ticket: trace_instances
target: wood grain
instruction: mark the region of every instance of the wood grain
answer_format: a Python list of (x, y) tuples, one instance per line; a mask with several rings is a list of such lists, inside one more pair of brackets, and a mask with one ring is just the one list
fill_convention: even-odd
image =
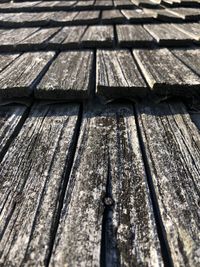
[(117, 34), (118, 42), (121, 47), (131, 47), (138, 46), (144, 47), (144, 46), (148, 47), (152, 45), (153, 45), (154, 41), (153, 37), (140, 25), (117, 25)]
[(113, 46), (114, 36), (113, 26), (102, 26), (98, 25), (96, 26), (89, 26), (89, 27), (86, 31), (81, 40), (81, 45), (85, 47), (107, 47), (111, 47)]
[[(132, 106), (126, 105), (120, 105), (100, 106), (96, 105), (85, 110), (83, 118), (77, 150), (67, 189), (59, 228), (57, 234), (51, 259), (50, 266), (100, 266), (100, 260), (104, 266), (163, 266), (160, 250), (147, 183), (140, 152)], [(107, 236), (106, 246), (101, 239), (102, 233)], [(102, 229), (102, 223), (105, 219), (109, 227), (104, 224)], [(103, 249), (106, 249), (106, 255), (104, 255)], [(109, 214), (105, 211), (109, 209)]]
[(188, 45), (192, 43), (192, 38), (188, 35), (184, 33), (177, 28), (173, 26), (175, 24), (170, 24), (167, 23), (163, 24), (148, 24), (144, 25), (144, 27), (156, 40), (159, 44), (160, 45), (168, 45), (166, 46), (180, 45), (184, 46)]
[(189, 68), (179, 60), (167, 49), (162, 49), (144, 50), (134, 49), (133, 53), (147, 81), (149, 85), (156, 93), (167, 96), (168, 95), (184, 96), (189, 97), (195, 94), (198, 94), (199, 90), (200, 78)]
[(0, 191), (0, 203), (1, 208), (0, 216), (1, 224), (0, 228), (1, 236), (0, 246), (1, 248), (0, 265), (13, 267), (24, 266), (45, 266), (48, 255), (51, 238), (57, 212), (59, 198), (62, 188), (64, 179), (64, 175), (67, 168), (72, 146), (74, 141), (73, 137), (76, 125), (78, 113), (78, 105), (50, 105), (39, 104), (35, 104), (30, 114), (18, 135), (7, 152), (1, 164), (0, 171), (1, 188)]
[(199, 180), (200, 170), (200, 158), (199, 131), (193, 123), (183, 104), (177, 103), (164, 103), (159, 105), (151, 104), (137, 104), (137, 114), (141, 130), (151, 174), (153, 180), (155, 191), (159, 206), (160, 212), (165, 234), (168, 241), (172, 258), (175, 266), (200, 266), (199, 248), (200, 238), (199, 234), (200, 230), (199, 194), (200, 190)]
[(15, 135), (19, 130), (22, 125), (25, 118), (27, 109), (26, 106), (22, 105), (18, 105), (14, 104), (16, 105), (10, 105), (0, 106), (0, 160), (1, 160), (13, 139)]
[(53, 58), (54, 54), (53, 52), (35, 52), (31, 53), (24, 53), (14, 61), (5, 69), (0, 73), (0, 82), (1, 86), (0, 91), (0, 96), (7, 98), (14, 97), (23, 97), (30, 96), (34, 88), (37, 77), (41, 75), (52, 58)]
[(135, 63), (131, 54), (128, 50), (98, 50), (97, 53), (97, 86), (96, 84), (98, 94), (108, 98), (125, 97), (137, 96), (141, 96), (146, 93), (147, 87)]
[(68, 52), (64, 52), (60, 53), (47, 72), (37, 87), (35, 91), (35, 95), (37, 98), (56, 99), (84, 99), (89, 97), (92, 84), (91, 84), (93, 61), (93, 53), (90, 51), (72, 51)]

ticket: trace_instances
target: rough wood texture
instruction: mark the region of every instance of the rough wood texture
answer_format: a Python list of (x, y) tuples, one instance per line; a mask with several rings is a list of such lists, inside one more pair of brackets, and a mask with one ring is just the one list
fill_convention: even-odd
[(0, 26), (13, 27), (19, 27), (23, 26), (23, 27), (27, 26), (32, 27), (45, 26), (49, 24), (49, 16), (53, 13), (49, 12), (42, 13), (26, 12), (23, 12), (19, 13), (15, 13), (1, 14), (0, 17)]
[(154, 41), (153, 37), (140, 25), (117, 25), (117, 35), (118, 41), (120, 46), (124, 47), (128, 47), (141, 46), (143, 47), (146, 46), (150, 47), (149, 46), (153, 45)]
[(31, 45), (33, 48), (33, 50), (35, 46), (41, 44), (45, 44), (51, 36), (58, 32), (60, 28), (51, 28), (43, 29), (43, 28), (38, 31), (30, 35), (30, 36), (19, 43), (21, 45)]
[(200, 78), (190, 69), (179, 60), (167, 49), (144, 50), (134, 49), (133, 53), (147, 81), (150, 87), (157, 93), (164, 95), (182, 95), (188, 97), (194, 94), (199, 92)]
[(15, 47), (18, 43), (26, 38), (38, 30), (40, 28), (20, 28), (18, 29), (14, 29), (0, 30), (0, 50), (3, 51), (10, 51), (10, 49), (15, 48)]
[(117, 8), (134, 8), (134, 6), (132, 2), (128, 0), (114, 0), (114, 6)]
[[(77, 150), (67, 189), (59, 227), (57, 234), (51, 259), (50, 266), (114, 266), (163, 266), (160, 250), (147, 183), (138, 142), (136, 128), (132, 106), (126, 105), (115, 105), (99, 107), (96, 104), (84, 113)], [(106, 242), (100, 239), (106, 234)]]
[(92, 72), (93, 62), (93, 53), (90, 51), (71, 51), (69, 52), (64, 52), (60, 53), (47, 72), (37, 87), (35, 92), (35, 96), (39, 98), (54, 99), (81, 99), (88, 98), (90, 93), (91, 85)]
[(200, 49), (196, 49), (198, 48), (194, 49), (174, 49), (173, 48), (172, 53), (196, 73), (200, 76), (200, 67), (199, 69), (200, 63)]
[(182, 24), (173, 24), (174, 28), (175, 27), (186, 34), (190, 36), (194, 39), (198, 41), (200, 41), (200, 24), (198, 23), (184, 23)]
[(146, 14), (144, 11), (136, 9), (137, 10), (129, 10), (123, 9), (125, 10), (121, 10), (122, 14), (127, 18), (129, 22), (138, 22), (142, 23), (147, 22), (152, 22), (154, 19), (151, 14)]
[(23, 97), (30, 96), (34, 87), (38, 77), (45, 71), (45, 67), (48, 65), (49, 61), (53, 58), (54, 54), (53, 52), (36, 52), (34, 53), (24, 53), (14, 61), (5, 69), (0, 73), (0, 82), (1, 86), (0, 91), (0, 96), (5, 97)]
[(128, 50), (119, 50), (115, 51), (103, 50), (98, 50), (97, 53), (97, 93), (105, 97), (111, 98), (120, 97), (129, 97), (138, 95), (141, 96), (146, 93), (147, 87), (135, 63), (131, 54)]
[(76, 17), (74, 18), (73, 23), (76, 24), (80, 25), (84, 24), (88, 24), (97, 23), (99, 21), (100, 11), (80, 11)]
[(144, 0), (131, 0), (131, 2), (135, 5), (140, 7), (153, 8), (158, 8), (158, 3), (154, 2), (156, 1)]
[(138, 117), (144, 143), (150, 168), (150, 172), (153, 180), (156, 195), (159, 206), (161, 218), (163, 223), (164, 231), (169, 244), (171, 255), (175, 266), (200, 266), (199, 250), (200, 238), (200, 221), (199, 198), (200, 186), (199, 182), (200, 172), (200, 159), (199, 132), (195, 125), (191, 121), (190, 117), (182, 103), (174, 103), (170, 104), (165, 103), (160, 105), (150, 104), (138, 104), (137, 109)]
[(188, 35), (179, 30), (171, 24), (158, 24), (152, 25), (154, 24), (147, 24), (149, 25), (144, 25), (144, 27), (156, 40), (160, 45), (181, 45), (183, 46), (191, 44), (192, 40), (192, 38)]
[(181, 8), (172, 8), (168, 9), (168, 11), (173, 13), (183, 18), (184, 20), (189, 21), (196, 21), (200, 19), (200, 9), (192, 8), (185, 8), (179, 7)]
[(15, 134), (19, 130), (23, 123), (27, 108), (23, 105), (10, 105), (8, 106), (0, 106), (0, 159), (1, 161), (2, 157), (6, 151), (6, 150), (11, 142)]
[(1, 236), (0, 246), (1, 248), (0, 265), (4, 267), (33, 266), (45, 266), (48, 255), (56, 214), (58, 207), (58, 201), (65, 177), (64, 176), (66, 170), (67, 170), (72, 146), (74, 141), (73, 136), (77, 120), (78, 110), (78, 105), (54, 105), (50, 106), (49, 105), (35, 105), (19, 134), (16, 138), (7, 152), (0, 166), (0, 179), (1, 183), (0, 196), (0, 211), (1, 224), (0, 228)]
[(103, 47), (101, 46), (108, 47), (112, 47), (113, 45), (114, 37), (113, 26), (103, 26), (97, 25), (99, 26), (90, 26), (86, 31), (81, 40), (81, 44), (85, 47)]
[(4, 69), (10, 64), (18, 57), (19, 57), (20, 54), (14, 53), (12, 54), (0, 54), (0, 72)]
[(181, 17), (175, 14), (170, 12), (166, 9), (143, 9), (146, 14), (152, 15), (155, 19), (167, 22), (181, 22), (184, 20)]
[(114, 9), (112, 10), (104, 10), (102, 13), (102, 17), (101, 19), (103, 23), (108, 23), (109, 25), (109, 23), (113, 24), (114, 23), (118, 23), (125, 22), (126, 19), (125, 18), (119, 10)]
[(106, 9), (114, 7), (113, 6), (113, 1), (111, 0), (96, 0), (95, 3), (95, 5), (93, 5), (99, 9)]
[(69, 27), (65, 27), (60, 31), (52, 38), (49, 40), (48, 45), (49, 48), (56, 48), (60, 49), (67, 48), (77, 48), (78, 44), (79, 45), (81, 38), (83, 35), (87, 27), (88, 26), (71, 26)]

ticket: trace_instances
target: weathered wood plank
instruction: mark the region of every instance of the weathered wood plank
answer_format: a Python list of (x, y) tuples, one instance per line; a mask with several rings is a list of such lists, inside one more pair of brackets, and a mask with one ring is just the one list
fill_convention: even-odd
[(30, 96), (34, 87), (38, 77), (43, 74), (51, 59), (53, 58), (54, 54), (53, 52), (34, 52), (32, 53), (24, 53), (14, 61), (5, 69), (0, 73), (0, 85), (1, 83), (0, 92), (0, 96), (5, 97), (3, 98), (9, 97), (7, 98), (14, 97), (23, 97)]
[(117, 23), (121, 23), (126, 21), (126, 19), (120, 11), (116, 9), (112, 9), (114, 10), (105, 10), (102, 12), (102, 16), (101, 21), (104, 23), (109, 23), (107, 24), (112, 23), (110, 24)]
[(60, 26), (71, 25), (74, 18), (77, 16), (78, 12), (69, 12), (61, 11), (59, 12), (50, 12), (49, 16), (49, 20), (50, 20), (49, 24), (55, 26)]
[(65, 171), (67, 170), (72, 146), (74, 141), (73, 137), (77, 121), (78, 111), (78, 105), (53, 105), (51, 106), (39, 104), (34, 106), (22, 129), (8, 150), (1, 164), (0, 171), (1, 188), (0, 191), (0, 202), (1, 210), (0, 214), (1, 226), (0, 225), (1, 237), (0, 245), (1, 249), (0, 265), (13, 267), (24, 266), (45, 266), (49, 251), (58, 204), (59, 197), (63, 186)]
[(21, 50), (25, 51), (28, 50), (32, 51), (40, 49), (44, 49), (47, 45), (48, 44), (48, 40), (60, 30), (60, 28), (56, 27), (55, 28), (51, 28), (43, 29), (43, 28), (33, 34), (27, 38), (19, 42), (14, 48), (17, 50)]
[(106, 9), (113, 8), (113, 1), (111, 0), (96, 0), (94, 6), (95, 7), (99, 9)]
[(126, 97), (137, 96), (141, 96), (145, 95), (147, 90), (147, 86), (144, 81), (135, 63), (131, 54), (128, 50), (112, 50), (114, 51), (106, 50), (97, 50), (97, 83), (96, 85), (98, 94), (108, 98)]
[(26, 1), (28, 2), (23, 1), (22, 3), (18, 2), (20, 3), (10, 2), (6, 3), (2, 3), (2, 2), (1, 0), (0, 11), (1, 12), (16, 12), (31, 11), (35, 5), (36, 5), (41, 2), (40, 1), (36, 2), (32, 2)]
[(65, 27), (54, 36), (54, 37), (49, 40), (48, 45), (49, 48), (54, 48), (61, 49), (61, 50), (65, 48), (78, 48), (76, 47), (80, 44), (81, 38), (83, 35), (87, 27), (88, 26), (68, 26), (70, 27)]
[(45, 26), (49, 24), (49, 16), (53, 13), (49, 12), (40, 13), (32, 12), (23, 12), (19, 13), (15, 13), (1, 14), (0, 17), (0, 26), (17, 27), (21, 27), (21, 26), (25, 27), (27, 26), (32, 27)]
[[(132, 106), (126, 105), (114, 105), (99, 107), (96, 105), (85, 111), (83, 118), (77, 150), (66, 193), (63, 209), (50, 263), (50, 267), (71, 266), (100, 266), (100, 261), (106, 262), (106, 266), (163, 266), (160, 250), (147, 183), (138, 142), (136, 128)], [(107, 255), (103, 255), (101, 240), (102, 232), (110, 238), (107, 242), (106, 248), (110, 248), (105, 251)], [(110, 220), (110, 229), (102, 228), (102, 220)], [(110, 209), (111, 215), (108, 219), (105, 214), (106, 209)]]
[(82, 1), (83, 0), (79, 1), (75, 4), (75, 8), (77, 9), (77, 7), (86, 8), (84, 9), (92, 8), (94, 6), (94, 2), (96, 1), (92, 0), (88, 0), (84, 1), (86, 0)]
[(104, 26), (98, 25), (96, 26), (90, 26), (86, 31), (81, 40), (81, 45), (85, 47), (111, 47), (113, 46), (114, 36), (113, 26)]
[(80, 11), (76, 17), (74, 18), (73, 23), (77, 25), (97, 23), (99, 21), (100, 11)]
[(193, 38), (179, 30), (171, 24), (166, 23), (164, 24), (148, 24), (144, 25), (144, 28), (155, 38), (159, 45), (165, 45), (169, 46), (178, 45), (183, 45), (181, 46), (190, 45), (192, 42)]
[(122, 14), (126, 17), (129, 22), (137, 23), (141, 23), (150, 22), (154, 21), (154, 19), (152, 15), (153, 14), (148, 14), (144, 12), (144, 11), (140, 9), (130, 10), (123, 9), (122, 11), (121, 9)]
[(174, 49), (170, 51), (185, 64), (190, 68), (196, 73), (200, 76), (200, 67), (199, 69), (200, 63), (200, 49), (198, 48), (194, 48), (196, 49)]
[(149, 46), (153, 45), (154, 41), (153, 37), (140, 25), (117, 25), (117, 34), (118, 42), (121, 47), (127, 47), (142, 46), (142, 47), (146, 46), (150, 47)]
[(26, 110), (27, 110), (26, 106), (22, 105), (10, 105), (12, 104), (4, 106), (0, 106), (0, 160), (1, 160), (6, 151), (14, 136), (18, 131), (22, 125), (23, 121), (26, 116)]
[(198, 23), (183, 23), (181, 24), (173, 24), (174, 28), (175, 27), (186, 34), (190, 36), (194, 39), (198, 41), (200, 41), (200, 24)]
[(158, 49), (150, 50), (134, 49), (133, 53), (147, 81), (150, 87), (154, 92), (165, 96), (170, 95), (176, 95), (188, 97), (193, 95), (199, 92), (200, 78), (189, 68), (179, 60), (167, 49)]
[(191, 121), (190, 117), (182, 103), (164, 103), (159, 105), (151, 104), (137, 104), (137, 113), (144, 143), (150, 168), (150, 172), (153, 180), (156, 195), (160, 210), (161, 218), (168, 242), (172, 258), (175, 266), (200, 266), (199, 250), (200, 238), (200, 221), (199, 198), (200, 186), (199, 182), (200, 172), (200, 159), (199, 132), (195, 125)]
[(200, 9), (194, 8), (185, 8), (179, 7), (181, 8), (172, 8), (168, 9), (168, 11), (173, 13), (183, 18), (184, 20), (189, 21), (196, 21), (200, 19)]
[(15, 47), (18, 43), (26, 38), (37, 31), (40, 28), (21, 28), (17, 29), (14, 29), (0, 30), (0, 50), (3, 51), (9, 51), (15, 49)]
[(117, 8), (124, 8), (122, 9), (129, 8), (134, 8), (134, 4), (129, 0), (114, 0), (114, 6)]
[(35, 91), (35, 95), (37, 98), (56, 99), (84, 99), (89, 97), (92, 84), (91, 84), (93, 61), (93, 53), (90, 51), (72, 51), (68, 52), (64, 52), (60, 53), (47, 72), (37, 87)]
[(169, 12), (168, 9), (143, 9), (146, 14), (152, 15), (155, 19), (171, 23), (172, 22), (183, 22), (183, 19), (179, 16), (176, 14)]
[(153, 8), (157, 8), (159, 7), (158, 3), (154, 2), (156, 1), (146, 0), (131, 0), (131, 2), (135, 5), (140, 7)]
[(18, 57), (19, 57), (20, 54), (14, 53), (10, 54), (0, 54), (0, 72), (4, 69), (10, 64)]
[(46, 41), (53, 35), (61, 29), (59, 28), (45, 28), (47, 29), (41, 28), (40, 30), (32, 34), (28, 37), (23, 40), (24, 41), (18, 42), (21, 44), (35, 44), (33, 45), (44, 43)]

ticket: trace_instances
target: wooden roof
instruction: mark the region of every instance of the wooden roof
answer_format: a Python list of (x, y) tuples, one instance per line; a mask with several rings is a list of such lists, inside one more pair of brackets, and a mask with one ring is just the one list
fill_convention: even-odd
[(200, 266), (200, 135), (200, 0), (42, 0), (11, 1), (2, 0), (0, 4), (0, 238), (0, 267), (27, 267), (31, 266), (52, 267), (126, 267), (196, 267)]

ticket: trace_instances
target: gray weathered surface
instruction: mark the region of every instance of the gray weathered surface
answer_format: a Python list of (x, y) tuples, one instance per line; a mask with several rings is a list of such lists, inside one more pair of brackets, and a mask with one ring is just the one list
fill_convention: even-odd
[(184, 20), (181, 17), (176, 14), (169, 12), (168, 9), (143, 9), (145, 13), (151, 15), (156, 19), (163, 21), (170, 22), (181, 22)]
[(7, 106), (0, 106), (0, 160), (5, 150), (9, 144), (12, 140), (15, 133), (19, 128), (23, 122), (27, 108), (23, 105), (11, 105)]
[(89, 47), (101, 47), (99, 46), (112, 47), (113, 45), (114, 37), (113, 26), (102, 26), (99, 25), (95, 26), (90, 26), (86, 31), (81, 40), (81, 44), (84, 46)]
[(118, 41), (120, 46), (125, 47), (144, 46), (148, 46), (152, 45), (154, 41), (152, 36), (140, 25), (117, 25), (117, 35)]
[(146, 93), (147, 87), (135, 63), (131, 54), (128, 50), (112, 50), (114, 51), (106, 50), (98, 50), (97, 53), (97, 82), (96, 80), (97, 93), (104, 96), (109, 98), (118, 97), (126, 97), (137, 96), (135, 95), (141, 96)]
[(129, 0), (114, 0), (114, 6), (117, 8), (134, 8), (134, 7), (133, 3)]
[[(56, 238), (50, 263), (50, 267), (73, 266), (150, 266), (154, 267), (163, 265), (161, 257), (159, 243), (157, 235), (147, 183), (138, 142), (136, 128), (132, 106), (122, 105), (116, 105), (104, 106), (100, 108), (96, 105), (84, 112), (78, 145), (67, 189), (59, 227)], [(106, 256), (101, 249), (101, 232), (108, 237), (106, 245), (102, 249), (106, 249)], [(114, 205), (105, 207), (106, 199), (113, 199)], [(109, 221), (109, 229), (103, 224), (102, 230), (102, 220)], [(100, 255), (106, 263), (106, 265), (100, 265)], [(106, 214), (107, 208), (112, 215), (108, 218)]]
[(50, 21), (49, 22), (50, 24), (55, 26), (66, 25), (71, 25), (74, 18), (77, 16), (78, 12), (67, 12), (61, 11), (59, 12), (48, 12), (50, 13), (49, 15), (49, 19)]
[(58, 32), (60, 28), (56, 28), (56, 27), (54, 28), (50, 28), (44, 29), (42, 28), (38, 31), (32, 34), (27, 38), (26, 38), (22, 41), (18, 43), (21, 45), (32, 45), (32, 46), (34, 50), (34, 46), (33, 45), (41, 44), (45, 44), (49, 38), (57, 32)]
[(90, 93), (91, 85), (92, 72), (93, 62), (93, 53), (90, 51), (71, 51), (69, 52), (64, 52), (60, 53), (56, 60), (52, 64), (47, 72), (37, 87), (35, 91), (35, 95), (37, 98), (56, 99), (81, 99), (88, 98)]
[(54, 54), (53, 52), (34, 52), (32, 53), (24, 53), (13, 62), (5, 69), (0, 73), (0, 85), (1, 83), (0, 92), (0, 96), (5, 97), (23, 97), (30, 96), (35, 83), (37, 77), (40, 76), (51, 59), (53, 58)]
[(124, 9), (125, 10), (121, 10), (122, 14), (127, 18), (129, 22), (142, 22), (140, 23), (148, 22), (152, 22), (154, 19), (151, 14), (148, 14), (143, 11), (139, 9), (132, 10), (128, 10)]
[(76, 24), (80, 25), (85, 24), (97, 23), (99, 21), (100, 11), (80, 11), (76, 17), (74, 18), (73, 23)]
[(194, 8), (187, 8), (181, 7), (179, 8), (172, 8), (168, 9), (168, 11), (173, 13), (183, 18), (184, 20), (189, 21), (195, 21), (200, 19), (200, 9)]
[(111, 0), (96, 0), (95, 3), (95, 5), (94, 6), (100, 9), (105, 9), (114, 7), (113, 6), (113, 1)]
[(67, 169), (72, 145), (74, 141), (73, 137), (77, 120), (78, 110), (78, 105), (54, 105), (50, 106), (49, 105), (35, 105), (19, 134), (16, 138), (7, 152), (0, 166), (0, 179), (1, 183), (0, 194), (0, 211), (1, 224), (0, 228), (1, 236), (0, 246), (1, 248), (0, 265), (4, 267), (33, 266), (45, 266), (49, 251), (49, 247), (57, 210), (60, 191), (63, 185), (65, 170)]
[(192, 37), (194, 39), (198, 41), (200, 41), (200, 24), (198, 23), (184, 23), (180, 24), (174, 24), (172, 25), (181, 31)]
[(200, 266), (199, 250), (200, 238), (200, 219), (199, 198), (200, 186), (199, 182), (200, 172), (200, 160), (199, 131), (192, 122), (183, 104), (179, 103), (165, 103), (160, 105), (150, 104), (137, 104), (137, 111), (139, 122), (150, 168), (151, 175), (153, 180), (156, 195), (159, 206), (161, 217), (168, 242), (172, 258), (175, 266)]
[(146, 0), (131, 0), (132, 3), (140, 7), (155, 8), (159, 7), (158, 6), (158, 2), (157, 4), (156, 1)]
[(150, 24), (144, 25), (144, 27), (156, 40), (160, 45), (181, 45), (183, 46), (191, 44), (192, 40), (191, 36), (188, 35), (179, 30), (171, 24), (166, 24), (168, 23), (164, 24)]
[(29, 12), (22, 12), (20, 13), (11, 13), (5, 14), (7, 13), (1, 14), (0, 15), (0, 26), (8, 26), (19, 27), (24, 26), (22, 27), (29, 26), (33, 27), (36, 26), (44, 26), (49, 24), (49, 17), (53, 14), (50, 12), (39, 13)]
[(16, 45), (21, 41), (22, 41), (29, 36), (38, 30), (40, 28), (21, 28), (17, 29), (14, 29), (0, 30), (0, 50), (7, 51), (9, 51), (9, 49), (15, 48)]
[(78, 7), (83, 7), (81, 8), (85, 7), (87, 9), (93, 7), (95, 1), (93, 0), (83, 0), (85, 1), (81, 0), (79, 1), (75, 4), (76, 9)]
[(0, 72), (4, 69), (18, 57), (19, 57), (20, 54), (14, 53), (10, 54), (0, 54)]
[(156, 92), (163, 95), (179, 95), (190, 96), (194, 93), (199, 92), (200, 86), (200, 78), (190, 69), (179, 60), (167, 49), (164, 48), (162, 49), (147, 50), (137, 49), (133, 50), (133, 53), (147, 81), (150, 87)]
[(200, 67), (199, 69), (200, 63), (200, 49), (196, 49), (198, 48), (194, 49), (174, 49), (173, 48), (172, 53), (177, 57), (196, 73), (200, 76)]
[(103, 23), (109, 23), (113, 24), (114, 23), (118, 23), (125, 22), (126, 20), (126, 19), (119, 10), (114, 9), (112, 10), (104, 10), (102, 13), (102, 17), (101, 19)]
[(60, 31), (52, 38), (50, 39), (48, 43), (48, 47), (59, 48), (59, 49), (68, 48), (77, 48), (78, 44), (79, 45), (81, 38), (83, 35), (87, 27), (88, 26), (68, 26), (70, 27), (65, 27)]

